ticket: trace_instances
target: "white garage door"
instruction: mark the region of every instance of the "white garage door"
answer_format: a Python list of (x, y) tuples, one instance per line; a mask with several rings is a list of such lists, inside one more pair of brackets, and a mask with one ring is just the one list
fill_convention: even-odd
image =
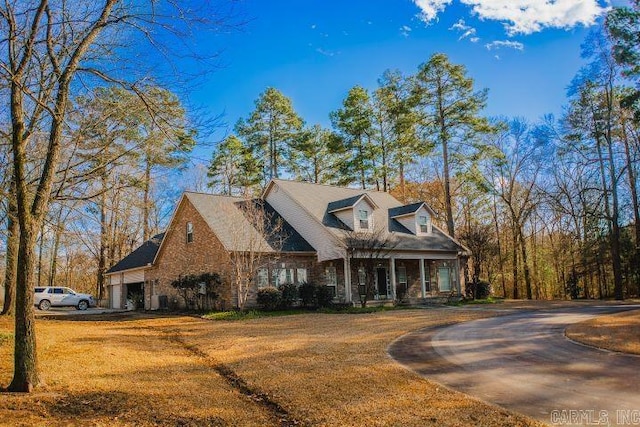
[(115, 285), (111, 286), (111, 308), (117, 309), (121, 309), (121, 290), (122, 286), (120, 285)]

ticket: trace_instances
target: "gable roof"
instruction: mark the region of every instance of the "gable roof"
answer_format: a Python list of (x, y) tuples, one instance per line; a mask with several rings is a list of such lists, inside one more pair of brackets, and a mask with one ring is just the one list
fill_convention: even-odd
[(389, 209), (389, 218), (395, 218), (414, 214), (424, 206), (427, 211), (428, 211), (430, 215), (434, 215), (433, 210), (424, 202), (419, 202), (411, 204), (402, 206)]
[(344, 199), (336, 201), (330, 202), (327, 206), (327, 212), (332, 213), (343, 210), (353, 208), (359, 201), (363, 199), (367, 199), (370, 204), (375, 208), (377, 207), (373, 201), (366, 193), (363, 193), (358, 195)]
[(344, 225), (329, 209), (331, 202), (360, 198), (364, 194), (378, 207), (372, 212), (374, 224), (384, 227), (384, 231), (381, 237), (394, 241), (394, 250), (421, 251), (437, 251), (456, 252), (460, 250), (467, 250), (461, 244), (438, 228), (434, 226), (433, 232), (428, 235), (416, 236), (389, 215), (389, 210), (403, 208), (403, 204), (396, 199), (389, 193), (383, 192), (315, 184), (303, 182), (274, 179), (267, 187), (262, 197), (266, 199), (275, 184), (286, 193), (296, 202), (300, 209), (304, 209), (334, 237), (343, 242), (349, 232)]
[(122, 271), (145, 267), (152, 263), (164, 237), (164, 233), (161, 233), (154, 236), (140, 246), (109, 269), (105, 274), (109, 274)]
[(184, 196), (195, 208), (227, 251), (244, 251), (253, 250), (261, 252), (315, 252), (312, 246), (266, 202), (259, 199), (248, 200), (244, 198), (191, 192), (185, 192)]

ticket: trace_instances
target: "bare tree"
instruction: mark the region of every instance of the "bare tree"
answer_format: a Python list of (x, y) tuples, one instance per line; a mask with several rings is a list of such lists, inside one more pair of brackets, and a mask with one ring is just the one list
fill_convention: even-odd
[[(264, 268), (271, 262), (277, 261), (287, 237), (283, 221), (275, 212), (267, 208), (265, 202), (259, 199), (249, 199), (234, 203), (233, 209), (239, 209), (243, 218), (253, 227), (233, 227), (234, 232), (232, 238), (232, 247), (229, 254), (229, 272), (230, 280), (237, 294), (237, 308), (241, 310), (245, 308), (252, 288), (257, 285), (256, 280), (259, 269)], [(238, 213), (229, 212), (230, 218)]]
[[(376, 266), (383, 260), (388, 260), (390, 252), (396, 247), (398, 243), (384, 227), (377, 227), (370, 231), (355, 231), (349, 230), (345, 231), (344, 242), (351, 265), (358, 265), (361, 269), (357, 274), (364, 273), (363, 277), (358, 277), (359, 281), (359, 292), (361, 306), (366, 307), (367, 301), (373, 299), (376, 292)], [(352, 272), (345, 272), (346, 275)]]
[[(66, 121), (74, 94), (98, 80), (120, 85), (136, 92), (136, 84), (124, 80), (122, 76), (143, 76), (144, 72), (124, 69), (136, 56), (122, 57), (122, 37), (130, 37), (142, 41), (146, 40), (155, 46), (153, 27), (171, 32), (164, 40), (175, 42), (181, 32), (195, 29), (185, 24), (188, 17), (198, 17), (192, 23), (206, 24), (220, 15), (201, 10), (169, 10), (180, 7), (177, 2), (159, 5), (155, 2), (125, 2), (118, 0), (106, 0), (100, 3), (85, 1), (26, 0), (19, 2), (6, 2), (0, 5), (0, 25), (3, 35), (0, 41), (0, 86), (8, 107), (13, 175), (16, 192), (17, 220), (20, 227), (16, 294), (14, 375), (8, 390), (27, 393), (40, 383), (37, 361), (33, 306), (34, 267), (37, 260), (35, 250), (38, 233), (47, 214), (68, 133)], [(182, 23), (172, 21), (173, 16), (182, 16)]]

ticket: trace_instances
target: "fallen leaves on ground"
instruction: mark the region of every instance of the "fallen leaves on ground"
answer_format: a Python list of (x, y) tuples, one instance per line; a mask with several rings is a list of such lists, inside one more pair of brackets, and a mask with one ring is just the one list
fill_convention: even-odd
[(569, 326), (566, 331), (566, 335), (571, 339), (582, 343), (600, 348), (616, 351), (635, 354), (640, 354), (640, 310), (635, 310), (616, 314), (601, 316), (590, 320)]
[[(510, 426), (539, 424), (528, 418), (482, 402), (424, 379), (402, 367), (387, 355), (387, 348), (394, 339), (413, 330), (494, 315), (491, 310), (446, 309), (404, 310), (357, 315), (345, 314), (307, 314), (233, 322), (214, 322), (191, 317), (139, 315), (111, 320), (107, 317), (73, 321), (39, 319), (36, 325), (40, 366), (45, 384), (30, 395), (4, 394), (0, 400), (0, 424), (23, 425), (173, 425), (187, 426), (226, 425), (277, 425), (282, 423), (268, 408), (239, 391), (215, 370), (214, 366), (223, 365), (241, 378), (248, 388), (267, 396), (304, 425), (376, 426), (391, 425), (414, 426)], [(10, 383), (12, 368), (12, 341), (0, 343), (0, 385)], [(0, 332), (11, 332), (13, 328), (10, 319), (0, 318)]]

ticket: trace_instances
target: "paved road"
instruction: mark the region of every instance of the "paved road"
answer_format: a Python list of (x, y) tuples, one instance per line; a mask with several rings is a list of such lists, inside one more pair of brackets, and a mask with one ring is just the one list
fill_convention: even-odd
[(395, 342), (389, 349), (391, 356), (426, 377), (481, 399), (527, 415), (550, 424), (577, 425), (608, 425), (640, 425), (640, 357), (605, 351), (577, 344), (564, 337), (564, 330), (568, 325), (603, 314), (627, 310), (640, 306), (592, 306), (575, 308), (525, 312), (460, 324), (433, 331), (427, 330), (408, 335)]

